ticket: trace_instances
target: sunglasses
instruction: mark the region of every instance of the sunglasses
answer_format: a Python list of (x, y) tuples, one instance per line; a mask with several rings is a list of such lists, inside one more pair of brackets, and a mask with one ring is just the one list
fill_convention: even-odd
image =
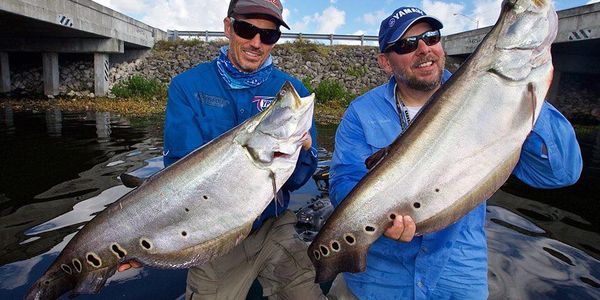
[(419, 40), (423, 40), (427, 46), (432, 46), (440, 42), (441, 38), (440, 30), (435, 30), (433, 31), (427, 31), (420, 35), (408, 37), (403, 39), (401, 39), (385, 48), (384, 52), (386, 53), (392, 51), (396, 52), (398, 54), (405, 54), (410, 53), (414, 51), (418, 48)]
[(245, 39), (249, 40), (254, 38), (259, 33), (261, 42), (268, 45), (272, 45), (276, 43), (279, 39), (281, 35), (281, 31), (277, 29), (263, 29), (255, 26), (247, 22), (243, 21), (230, 17), (232, 24), (234, 32), (239, 36)]

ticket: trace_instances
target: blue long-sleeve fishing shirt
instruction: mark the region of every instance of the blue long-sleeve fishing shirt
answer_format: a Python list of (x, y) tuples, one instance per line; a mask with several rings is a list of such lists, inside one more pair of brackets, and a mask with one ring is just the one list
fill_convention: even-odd
[[(262, 84), (254, 88), (231, 89), (218, 73), (216, 59), (195, 67), (173, 78), (168, 90), (168, 101), (166, 111), (164, 133), (164, 165), (168, 166), (184, 156), (265, 109), (274, 100), (277, 93), (286, 81), (290, 81), (301, 97), (307, 96), (309, 92), (300, 81), (274, 67), (269, 78)], [(301, 150), (295, 170), (281, 190), (283, 195), (283, 206), (279, 205), (276, 201), (272, 201), (254, 224), (253, 229), (259, 228), (263, 221), (282, 212), (288, 207), (290, 196), (290, 191), (297, 189), (307, 182), (317, 167), (316, 146), (316, 131), (314, 125), (310, 131), (313, 143), (310, 151)]]
[[(484, 202), (455, 223), (440, 231), (416, 237), (409, 243), (402, 243), (383, 236), (374, 242), (368, 252), (366, 271), (361, 273), (343, 273), (344, 278), (350, 290), (361, 299), (486, 299), (488, 294), (487, 275), (487, 248), (484, 228), (486, 211)], [(372, 90), (353, 101), (345, 113), (336, 133), (335, 144), (330, 173), (330, 197), (334, 206), (338, 205), (366, 173), (365, 159), (380, 149), (390, 145), (402, 131), (394, 94), (395, 80), (392, 76), (389, 82)], [(529, 185), (540, 188), (554, 188), (572, 184), (578, 180), (582, 167), (581, 153), (571, 124), (551, 104), (545, 103), (532, 132), (524, 143), (519, 162), (512, 173)], [(452, 75), (446, 70), (443, 77), (443, 83)]]

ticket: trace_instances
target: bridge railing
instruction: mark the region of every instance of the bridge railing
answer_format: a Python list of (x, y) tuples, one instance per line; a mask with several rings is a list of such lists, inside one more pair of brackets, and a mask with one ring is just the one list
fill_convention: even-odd
[[(282, 39), (297, 39), (320, 40), (329, 40), (330, 45), (332, 46), (334, 41), (360, 41), (361, 47), (366, 42), (378, 42), (378, 36), (366, 35), (354, 35), (332, 34), (316, 34), (294, 33), (287, 33), (283, 32), (281, 36)], [(167, 34), (169, 42), (183, 37), (200, 38), (204, 38), (206, 42), (211, 38), (224, 38), (225, 36), (224, 32), (216, 31), (188, 31), (168, 30)]]

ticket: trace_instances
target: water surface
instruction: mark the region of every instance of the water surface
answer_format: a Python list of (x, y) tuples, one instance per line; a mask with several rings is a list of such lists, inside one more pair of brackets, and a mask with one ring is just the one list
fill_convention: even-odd
[[(143, 177), (162, 168), (162, 118), (128, 119), (107, 113), (67, 113), (57, 110), (17, 113), (4, 107), (0, 113), (0, 299), (21, 299), (31, 284), (43, 273), (78, 230), (100, 211), (130, 190), (119, 183), (118, 176), (126, 171)], [(488, 202), (487, 228), (489, 251), (490, 299), (600, 299), (600, 198), (600, 130), (596, 128), (578, 129), (578, 138), (583, 150), (585, 166), (581, 180), (575, 186), (554, 190), (540, 190), (529, 188), (513, 178)], [(112, 277), (99, 295), (81, 296), (77, 299), (173, 299), (184, 293), (186, 270), (160, 270), (144, 268), (120, 273)], [(297, 209), (327, 195), (313, 180), (294, 194), (291, 207)], [(329, 153), (332, 149), (335, 126), (319, 127), (319, 145), (325, 148), (321, 152), (322, 166), (326, 166)], [(260, 298), (255, 289), (248, 298)]]

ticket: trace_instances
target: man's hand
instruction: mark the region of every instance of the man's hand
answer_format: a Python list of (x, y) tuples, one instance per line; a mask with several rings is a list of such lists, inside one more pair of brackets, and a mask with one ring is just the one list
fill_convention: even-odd
[(302, 149), (307, 150), (309, 150), (312, 144), (312, 138), (309, 132), (305, 133), (305, 134), (307, 137), (307, 139), (303, 141), (302, 148)]
[(122, 272), (127, 270), (133, 267), (134, 268), (141, 268), (143, 265), (135, 260), (129, 260), (118, 265), (118, 272)]
[(393, 225), (384, 232), (384, 236), (402, 242), (410, 242), (415, 235), (416, 229), (416, 224), (410, 216), (397, 216), (394, 220)]

